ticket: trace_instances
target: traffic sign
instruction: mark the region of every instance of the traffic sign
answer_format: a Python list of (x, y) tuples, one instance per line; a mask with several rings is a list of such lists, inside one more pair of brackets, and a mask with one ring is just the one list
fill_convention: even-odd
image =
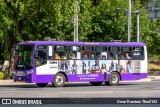
[(160, 0), (149, 0), (148, 5), (148, 17), (149, 19), (160, 18)]

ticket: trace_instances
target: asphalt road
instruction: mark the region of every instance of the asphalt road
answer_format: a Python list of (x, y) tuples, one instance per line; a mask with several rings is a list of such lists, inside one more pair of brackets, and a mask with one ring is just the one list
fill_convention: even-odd
[(152, 81), (148, 82), (122, 82), (117, 86), (107, 86), (104, 84), (103, 84), (100, 86), (92, 86), (88, 83), (75, 83), (67, 84), (63, 87), (58, 88), (54, 87), (50, 84), (43, 88), (38, 87), (36, 84), (14, 84), (5, 85), (7, 84), (0, 85), (0, 97), (3, 98), (3, 97), (8, 98), (12, 97), (13, 98), (37, 98), (123, 98), (127, 97), (134, 98), (160, 98), (160, 81)]

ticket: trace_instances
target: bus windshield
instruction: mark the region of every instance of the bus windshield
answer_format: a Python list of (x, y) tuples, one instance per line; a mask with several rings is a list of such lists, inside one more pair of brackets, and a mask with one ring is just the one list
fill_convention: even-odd
[(18, 45), (16, 49), (15, 64), (15, 69), (21, 69), (19, 70), (29, 69), (33, 68), (34, 60), (33, 62), (34, 54), (34, 50), (33, 52), (34, 48), (34, 45), (19, 45), (19, 47)]

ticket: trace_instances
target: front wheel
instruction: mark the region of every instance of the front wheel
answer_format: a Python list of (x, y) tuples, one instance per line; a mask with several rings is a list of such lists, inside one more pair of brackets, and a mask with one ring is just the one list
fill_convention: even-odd
[(112, 72), (114, 73), (111, 73), (109, 77), (109, 81), (104, 84), (108, 84), (112, 86), (117, 86), (120, 80), (120, 77), (118, 73), (116, 72)]
[(92, 84), (94, 86), (98, 86), (102, 84), (102, 82), (90, 82), (90, 84)]
[(63, 87), (66, 81), (66, 80), (65, 76), (61, 73), (57, 73), (54, 77), (52, 84), (53, 86), (58, 87)]
[(48, 83), (35, 83), (40, 87), (44, 87), (48, 85)]

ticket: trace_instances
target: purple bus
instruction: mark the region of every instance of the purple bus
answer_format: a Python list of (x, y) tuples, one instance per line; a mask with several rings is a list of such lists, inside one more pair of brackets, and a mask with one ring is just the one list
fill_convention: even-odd
[(36, 83), (40, 87), (45, 87), (48, 83), (52, 83), (55, 87), (62, 87), (67, 82), (89, 82), (93, 85), (101, 85), (104, 81), (106, 85), (118, 85), (119, 81), (132, 80), (136, 80), (148, 77), (147, 76), (147, 55), (146, 44), (142, 42), (124, 42), (126, 43), (118, 42), (70, 42), (48, 41), (31, 41), (29, 42), (25, 42), (19, 43), (16, 49), (14, 81), (16, 82), (21, 81), (29, 83)]

